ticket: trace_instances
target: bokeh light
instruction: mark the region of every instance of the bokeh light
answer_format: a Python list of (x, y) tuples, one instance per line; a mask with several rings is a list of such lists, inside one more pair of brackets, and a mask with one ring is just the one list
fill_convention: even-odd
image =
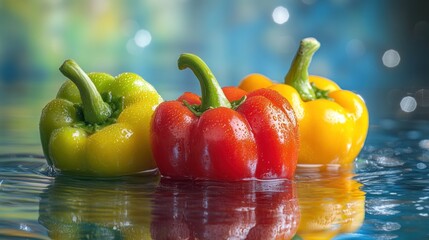
[(389, 68), (393, 68), (399, 65), (401, 59), (399, 54), (398, 51), (397, 51), (393, 49), (389, 49), (383, 54), (382, 59), (384, 65)]
[(275, 8), (272, 14), (273, 21), (278, 24), (282, 24), (286, 23), (289, 19), (289, 13), (288, 9), (282, 6), (279, 6)]
[(407, 96), (403, 98), (402, 98), (400, 102), (400, 106), (401, 110), (407, 113), (413, 112), (417, 107), (417, 102), (415, 98), (411, 96)]
[(137, 32), (135, 35), (134, 40), (137, 46), (143, 48), (150, 44), (152, 37), (149, 31), (145, 30), (146, 29), (142, 29), (138, 31)]

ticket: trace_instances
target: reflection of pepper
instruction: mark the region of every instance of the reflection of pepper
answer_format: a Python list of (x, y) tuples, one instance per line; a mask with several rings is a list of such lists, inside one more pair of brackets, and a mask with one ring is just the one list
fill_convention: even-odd
[(182, 54), (178, 61), (180, 69), (190, 68), (197, 76), (201, 86), (202, 96), (200, 105), (193, 105), (189, 103), (199, 104), (199, 98), (189, 92), (178, 99), (183, 101), (171, 101), (160, 104), (154, 114), (151, 131), (151, 139), (154, 157), (162, 175), (173, 178), (182, 178), (224, 180), (238, 180), (252, 178), (264, 179), (279, 178), (292, 178), (296, 167), (298, 144), (298, 136), (296, 118), (287, 100), (273, 90), (262, 89), (251, 93), (237, 101), (229, 102), (242, 96), (243, 91), (232, 88), (224, 90), (227, 96), (223, 92), (215, 78), (205, 63), (195, 55), (189, 54)]
[(285, 84), (274, 84), (265, 77), (257, 74), (248, 75), (240, 84), (240, 88), (249, 91), (261, 88), (267, 88), (274, 89), (288, 99), (292, 106), (295, 112), (299, 122), (300, 150), (298, 163), (305, 164), (337, 164), (346, 165), (351, 163), (362, 149), (367, 134), (368, 126), (368, 113), (364, 102), (360, 96), (348, 91), (340, 89), (337, 84), (327, 79), (317, 76), (308, 76), (308, 68), (313, 54), (318, 49), (320, 45), (318, 41), (312, 38), (305, 38), (302, 42), (293, 62), (290, 70), (285, 78)]
[(54, 181), (41, 195), (41, 199), (39, 205), (39, 223), (48, 229), (49, 239), (146, 239), (150, 239), (151, 207), (151, 199), (159, 180), (159, 176), (152, 176), (144, 178), (136, 177), (122, 178), (121, 181), (95, 181), (89, 182), (84, 179), (83, 180), (60, 175), (56, 177)]
[(300, 215), (295, 189), (295, 183), (291, 181), (261, 181), (223, 182), (213, 182), (201, 181), (197, 182), (181, 181), (173, 181), (162, 178), (153, 198), (151, 233), (153, 239), (246, 239), (250, 240), (257, 239), (292, 239), (298, 227)]
[(40, 121), (40, 132), (43, 150), (49, 164), (64, 172), (70, 172), (75, 174), (105, 176), (116, 176), (134, 173), (155, 168), (155, 164), (151, 156), (151, 150), (149, 146), (149, 124), (154, 109), (162, 100), (153, 87), (139, 76), (132, 73), (123, 73), (115, 78), (105, 73), (94, 73), (87, 75), (73, 60), (67, 60), (60, 68), (61, 72), (71, 80), (64, 83), (57, 94), (57, 98), (52, 101), (43, 109)]
[[(362, 226), (365, 216), (365, 193), (360, 189), (362, 185), (353, 179), (353, 175), (349, 171), (323, 173), (320, 175), (320, 171), (303, 173), (298, 169), (297, 178), (297, 185), (301, 215), (301, 221), (299, 226), (297, 235), (306, 240), (315, 239), (332, 239), (336, 236), (342, 233), (352, 233), (358, 230)], [(314, 181), (316, 177), (319, 181)]]

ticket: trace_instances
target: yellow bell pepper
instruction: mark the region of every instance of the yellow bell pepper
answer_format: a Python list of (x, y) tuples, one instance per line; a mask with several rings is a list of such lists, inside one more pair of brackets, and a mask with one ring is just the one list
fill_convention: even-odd
[(320, 47), (320, 43), (314, 38), (306, 38), (301, 41), (300, 46), (289, 71), (285, 78), (285, 83), (275, 83), (271, 81), (267, 81), (266, 77), (259, 74), (252, 74), (244, 78), (238, 86), (246, 91), (253, 91), (259, 88), (268, 88), (276, 90), (288, 100), (292, 106), (299, 121), (300, 149), (298, 164), (338, 164), (342, 166), (350, 165), (359, 153), (363, 146), (367, 135), (368, 127), (368, 112), (364, 101), (359, 95), (347, 90), (343, 90), (334, 82), (328, 79), (318, 76), (308, 76), (308, 67), (315, 51)]

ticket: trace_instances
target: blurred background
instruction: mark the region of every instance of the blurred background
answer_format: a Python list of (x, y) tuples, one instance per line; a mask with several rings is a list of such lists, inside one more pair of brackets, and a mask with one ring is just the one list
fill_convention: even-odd
[(204, 59), (222, 85), (237, 85), (245, 75), (258, 72), (278, 81), (283, 81), (301, 39), (307, 37), (316, 37), (321, 43), (321, 47), (314, 57), (310, 69), (310, 73), (327, 77), (337, 82), (342, 88), (354, 91), (362, 95), (368, 105), (371, 126), (388, 126), (397, 120), (426, 120), (429, 116), (429, 82), (426, 75), (429, 68), (429, 2), (422, 0), (407, 1), (403, 0), (283, 0), (265, 1), (253, 0), (219, 1), (199, 0), (128, 0), (124, 1), (82, 0), (75, 1), (55, 0), (24, 1), (0, 0), (0, 136), (0, 145), (6, 148), (8, 135), (13, 135), (22, 143), (33, 143), (38, 137), (38, 120), (42, 107), (54, 97), (64, 78), (57, 69), (68, 57), (76, 60), (87, 72), (100, 71), (116, 75), (122, 72), (136, 72), (155, 86), (165, 100), (177, 98), (184, 91), (194, 91), (199, 93), (199, 85), (191, 71), (178, 71), (176, 63), (179, 53), (192, 52)]

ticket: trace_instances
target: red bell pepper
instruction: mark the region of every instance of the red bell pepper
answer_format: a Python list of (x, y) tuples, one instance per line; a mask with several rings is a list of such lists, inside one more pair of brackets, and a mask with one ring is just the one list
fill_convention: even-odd
[(191, 93), (185, 93), (176, 101), (169, 101), (161, 103), (154, 112), (151, 127), (151, 144), (155, 161), (162, 176), (177, 179), (199, 179), (229, 181), (234, 181), (246, 179), (267, 179), (292, 178), (296, 168), (299, 144), (297, 119), (288, 101), (275, 91), (267, 89), (261, 89), (247, 94), (243, 91), (233, 88), (225, 88), (223, 92), (216, 79), (206, 64), (197, 56), (190, 54), (182, 54), (178, 60), (178, 69), (190, 68), (197, 77), (201, 85), (202, 97), (200, 98)]

